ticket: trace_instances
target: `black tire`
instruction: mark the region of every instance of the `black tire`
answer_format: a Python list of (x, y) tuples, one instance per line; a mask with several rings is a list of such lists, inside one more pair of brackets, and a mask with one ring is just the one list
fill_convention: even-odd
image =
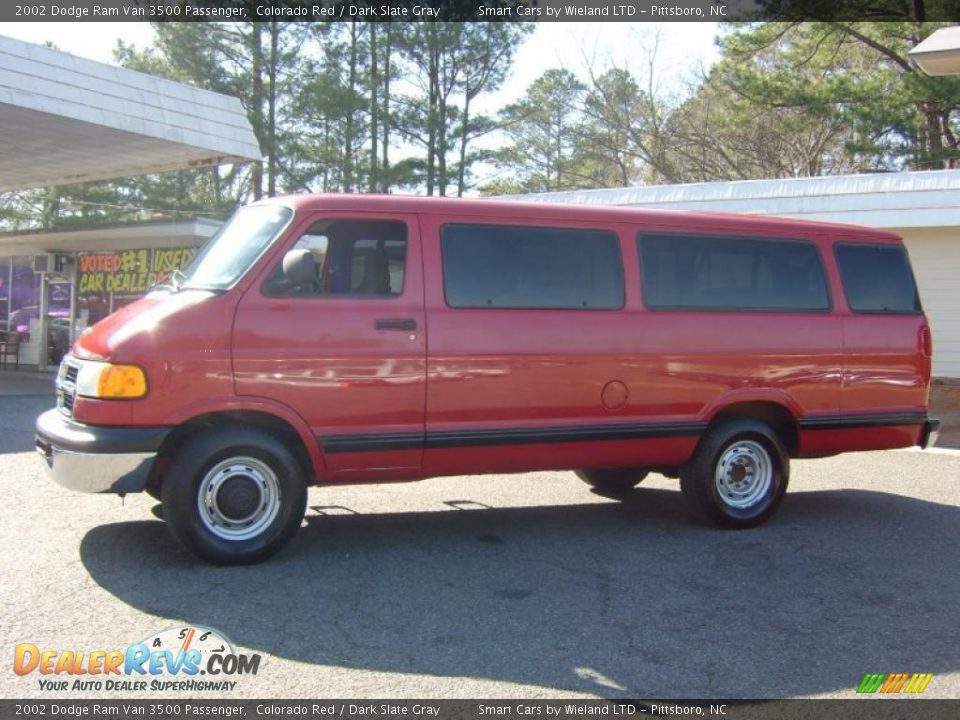
[(249, 564), (259, 562), (273, 555), (290, 541), (300, 526), (306, 508), (307, 488), (306, 474), (294, 454), (273, 434), (255, 427), (234, 425), (208, 429), (195, 436), (180, 448), (166, 472), (161, 487), (163, 514), (170, 532), (187, 549), (205, 561), (221, 565)]
[(708, 519), (718, 526), (735, 529), (755, 527), (765, 522), (776, 510), (782, 501), (787, 488), (789, 477), (789, 456), (777, 435), (765, 423), (747, 418), (736, 418), (720, 422), (709, 429), (702, 438), (691, 460), (680, 469), (680, 484), (682, 493), (692, 507), (706, 515)]
[(578, 470), (574, 472), (579, 478), (599, 491), (610, 494), (626, 492), (638, 485), (647, 476), (648, 472), (635, 468), (615, 468), (611, 469), (598, 469)]

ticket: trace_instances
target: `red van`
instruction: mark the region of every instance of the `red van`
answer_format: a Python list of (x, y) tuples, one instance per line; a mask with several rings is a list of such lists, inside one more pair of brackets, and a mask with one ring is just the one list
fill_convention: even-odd
[(243, 207), (170, 283), (102, 321), (79, 338), (59, 368), (57, 405), (37, 420), (37, 446), (56, 482), (75, 490), (118, 493), (145, 491), (160, 499), (172, 535), (198, 556), (214, 563), (249, 563), (266, 558), (290, 540), (302, 521), (309, 485), (387, 482), (448, 475), (570, 469), (603, 493), (625, 492), (651, 472), (679, 478), (683, 495), (710, 520), (725, 527), (752, 527), (768, 519), (785, 496), (790, 459), (932, 444), (940, 424), (926, 414), (931, 367), (931, 337), (903, 244), (896, 235), (858, 227), (732, 215), (434, 198), (335, 195), (277, 198)]

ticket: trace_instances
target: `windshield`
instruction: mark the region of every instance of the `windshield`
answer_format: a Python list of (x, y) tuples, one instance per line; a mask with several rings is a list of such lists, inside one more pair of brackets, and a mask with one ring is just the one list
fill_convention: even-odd
[(220, 290), (229, 288), (245, 273), (267, 248), (293, 216), (293, 211), (288, 208), (270, 205), (244, 207), (237, 211), (201, 249), (183, 272), (181, 286), (185, 288), (210, 289)]

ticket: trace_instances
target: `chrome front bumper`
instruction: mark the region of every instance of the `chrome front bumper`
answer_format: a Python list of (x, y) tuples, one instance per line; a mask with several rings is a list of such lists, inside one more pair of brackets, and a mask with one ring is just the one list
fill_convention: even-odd
[(160, 446), (170, 428), (137, 428), (90, 426), (66, 418), (59, 410), (53, 409), (40, 416), (36, 423), (36, 448), (53, 480), (63, 486), (73, 490), (92, 493), (121, 493), (140, 492), (145, 488), (152, 466)]

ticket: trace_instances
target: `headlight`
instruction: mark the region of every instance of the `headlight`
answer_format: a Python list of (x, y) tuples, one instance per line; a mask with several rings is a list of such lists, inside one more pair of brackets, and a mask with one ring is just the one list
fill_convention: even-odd
[(81, 363), (76, 383), (77, 394), (81, 396), (104, 399), (134, 399), (144, 397), (147, 392), (146, 376), (141, 368), (131, 365), (119, 365), (103, 362), (85, 361)]

